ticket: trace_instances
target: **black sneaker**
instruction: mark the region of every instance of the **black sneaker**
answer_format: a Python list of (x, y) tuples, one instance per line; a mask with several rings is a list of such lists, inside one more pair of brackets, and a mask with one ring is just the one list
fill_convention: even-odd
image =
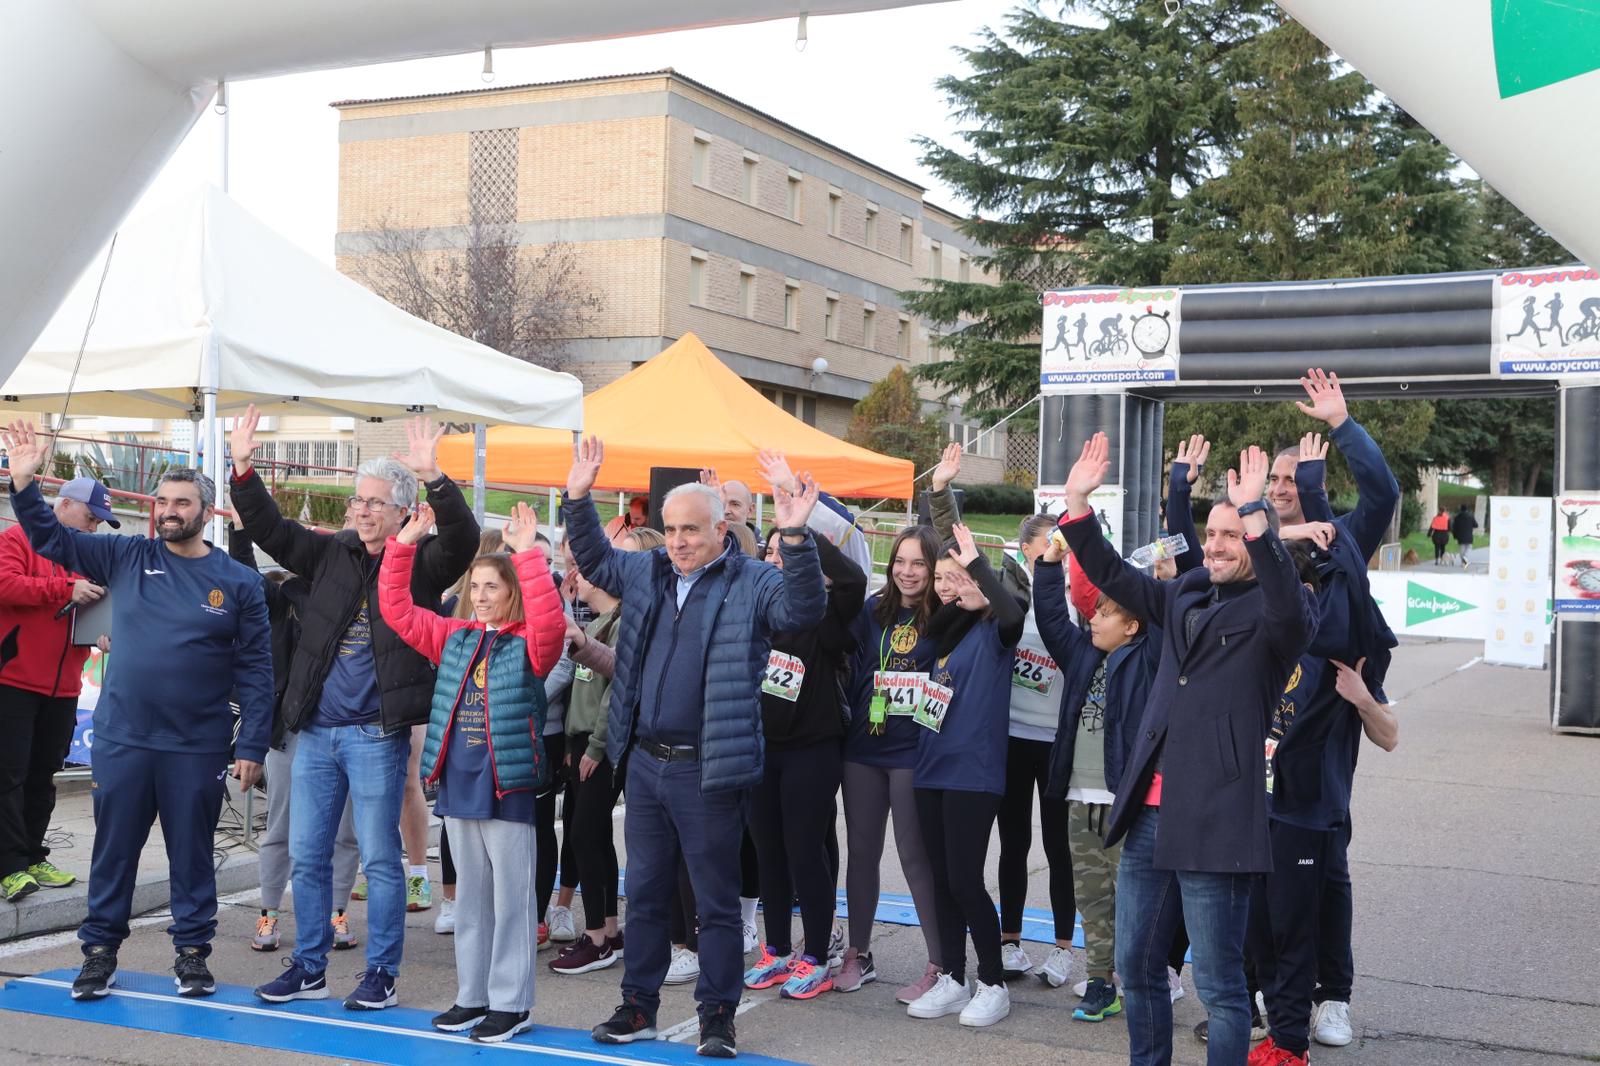
[(374, 967), (364, 972), (360, 984), (344, 1001), (345, 1008), (352, 1010), (379, 1010), (396, 1004), (397, 1000), (395, 979), (382, 967)]
[(207, 949), (199, 946), (187, 946), (180, 949), (174, 963), (175, 983), (179, 995), (187, 997), (209, 996), (215, 992), (215, 981), (206, 963)]
[(449, 1010), (434, 1017), (431, 1022), (433, 1028), (446, 1032), (461, 1032), (472, 1028), (481, 1022), (489, 1012), (486, 1007), (465, 1007), (454, 1004)]
[(700, 1035), (697, 1053), (702, 1056), (721, 1058), (733, 1058), (737, 1056), (734, 1020), (734, 1009), (727, 1007), (720, 1007), (703, 1011), (700, 1019)]
[(487, 1043), (497, 1043), (509, 1040), (516, 1035), (534, 1028), (530, 1012), (489, 1011), (482, 1021), (472, 1031), (469, 1036), (473, 1041)]
[(95, 945), (84, 948), (84, 962), (71, 988), (71, 999), (101, 998), (108, 995), (111, 987), (115, 982), (115, 972), (117, 968), (117, 954), (115, 948), (109, 945)]
[(1099, 1022), (1122, 1012), (1122, 1005), (1114, 985), (1097, 976), (1089, 981), (1083, 998), (1073, 1013), (1074, 1019), (1095, 1022)]
[(611, 1019), (592, 1028), (592, 1037), (597, 1042), (611, 1044), (624, 1044), (642, 1040), (654, 1039), (657, 1034), (654, 1020), (631, 1000), (625, 1000), (615, 1009)]

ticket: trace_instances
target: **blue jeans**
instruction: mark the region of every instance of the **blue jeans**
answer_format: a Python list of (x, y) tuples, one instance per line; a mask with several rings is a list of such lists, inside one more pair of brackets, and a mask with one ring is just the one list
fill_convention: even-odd
[(295, 963), (309, 973), (323, 973), (332, 944), (332, 930), (326, 916), (345, 901), (332, 900), (332, 851), (346, 799), (350, 797), (355, 831), (368, 887), (367, 965), (397, 975), (402, 954), (406, 908), (406, 890), (399, 823), (410, 745), (410, 728), (384, 734), (378, 724), (332, 727), (309, 724), (299, 732), (294, 760), (289, 833), (296, 920)]
[(1244, 1066), (1249, 1049), (1250, 1007), (1242, 956), (1248, 920), (1251, 875), (1165, 870), (1153, 866), (1160, 811), (1148, 807), (1134, 820), (1123, 843), (1116, 890), (1116, 965), (1122, 980), (1132, 1066), (1167, 1066), (1172, 1056), (1172, 1012), (1166, 971), (1167, 958), (1180, 917), (1189, 931), (1196, 989), (1209, 1017), (1207, 1060), (1209, 1066)]
[(749, 813), (750, 789), (701, 794), (699, 762), (692, 760), (664, 762), (635, 747), (627, 756), (625, 824), (627, 859), (627, 968), (621, 984), (623, 993), (653, 1018), (659, 1005), (659, 993), (670, 963), (669, 907), (673, 898), (680, 856), (687, 865), (698, 912), (700, 973), (694, 997), (702, 1008), (737, 1007), (743, 993), (744, 952), (740, 901), (740, 843)]

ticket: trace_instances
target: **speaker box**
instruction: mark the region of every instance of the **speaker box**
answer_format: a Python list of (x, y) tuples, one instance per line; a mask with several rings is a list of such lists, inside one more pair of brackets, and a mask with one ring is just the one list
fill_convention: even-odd
[(681, 484), (698, 482), (700, 472), (699, 468), (681, 468), (654, 467), (650, 468), (648, 526), (658, 532), (662, 531), (661, 509), (664, 498), (669, 491)]

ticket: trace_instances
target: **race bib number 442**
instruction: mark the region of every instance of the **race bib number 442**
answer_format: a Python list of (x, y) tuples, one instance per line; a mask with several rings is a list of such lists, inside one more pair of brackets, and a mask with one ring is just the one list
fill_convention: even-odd
[(803, 684), (805, 673), (805, 665), (799, 658), (777, 651), (771, 651), (762, 685), (762, 692), (792, 702), (797, 701)]
[(1013, 664), (1012, 684), (1047, 696), (1051, 691), (1059, 671), (1057, 664), (1050, 656), (1042, 652), (1026, 648), (1018, 648), (1015, 653)]

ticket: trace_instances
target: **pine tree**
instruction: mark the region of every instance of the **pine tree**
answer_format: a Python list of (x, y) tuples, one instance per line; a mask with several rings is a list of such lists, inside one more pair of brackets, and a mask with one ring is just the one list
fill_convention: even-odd
[(957, 117), (969, 123), (959, 148), (923, 139), (924, 164), (976, 209), (962, 231), (992, 251), (979, 262), (1000, 280), (998, 285), (934, 280), (927, 291), (901, 294), (909, 310), (929, 321), (958, 328), (936, 340), (949, 358), (919, 368), (918, 375), (967, 396), (966, 412), (993, 420), (1037, 394), (1039, 291), (1076, 284), (1148, 285), (1161, 279), (1172, 257), (1171, 218), (1179, 199), (1208, 176), (1217, 155), (1235, 132), (1234, 106), (1224, 71), (1228, 54), (1260, 26), (1261, 0), (1191, 4), (1167, 27), (1160, 0), (1064, 0), (1055, 18), (1034, 7), (1010, 12), (1002, 30), (986, 30), (977, 47), (958, 50), (970, 73), (939, 81)]

